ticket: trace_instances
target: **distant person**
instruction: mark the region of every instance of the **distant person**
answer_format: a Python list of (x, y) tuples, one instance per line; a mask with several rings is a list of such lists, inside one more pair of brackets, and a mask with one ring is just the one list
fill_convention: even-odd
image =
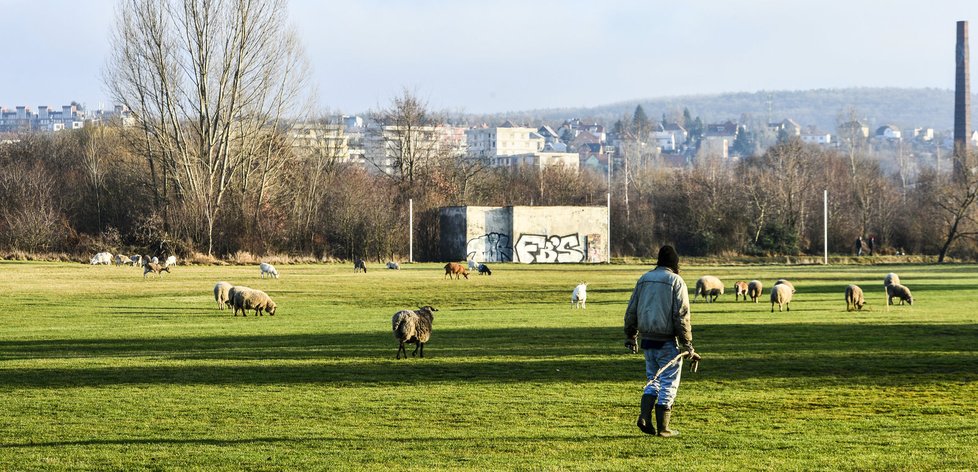
[(868, 241), (868, 246), (870, 256), (875, 254), (875, 237), (871, 236)]
[(863, 240), (861, 236), (859, 236), (856, 241), (855, 244), (855, 249), (854, 247), (857, 256), (861, 256), (863, 251)]
[[(643, 392), (637, 426), (643, 433), (665, 437), (679, 436), (679, 432), (669, 429), (672, 407), (678, 392), (682, 363), (681, 353), (685, 354), (688, 359), (698, 361), (701, 357), (693, 350), (689, 308), (688, 289), (679, 272), (679, 259), (674, 247), (666, 245), (659, 250), (656, 267), (639, 278), (628, 305), (624, 318), (625, 346), (634, 353), (640, 348), (644, 351), (646, 375), (650, 381)], [(662, 368), (666, 368), (653, 383), (656, 373)], [(655, 426), (651, 425), (653, 407), (655, 414)], [(678, 361), (669, 366), (672, 360)]]

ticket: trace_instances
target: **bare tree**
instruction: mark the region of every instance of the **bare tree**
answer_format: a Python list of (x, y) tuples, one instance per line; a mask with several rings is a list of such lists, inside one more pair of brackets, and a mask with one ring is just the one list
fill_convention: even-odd
[(410, 91), (404, 90), (400, 96), (394, 98), (389, 107), (373, 114), (376, 127), (370, 130), (367, 142), (369, 162), (398, 183), (403, 193), (420, 180), (425, 179), (433, 168), (451, 155), (451, 150), (447, 144), (442, 129), (445, 125), (442, 118), (429, 110), (426, 102)]
[(161, 199), (175, 198), (185, 209), (198, 242), (206, 241), (208, 255), (213, 252), (215, 227), (225, 195), (236, 172), (257, 172), (260, 195), (269, 178), (271, 153), (269, 136), (275, 133), (284, 115), (296, 101), (306, 77), (301, 48), (287, 24), (285, 0), (122, 0), (118, 9), (106, 77), (114, 98), (131, 110), (143, 135), (143, 150), (150, 163), (155, 185), (161, 186)]

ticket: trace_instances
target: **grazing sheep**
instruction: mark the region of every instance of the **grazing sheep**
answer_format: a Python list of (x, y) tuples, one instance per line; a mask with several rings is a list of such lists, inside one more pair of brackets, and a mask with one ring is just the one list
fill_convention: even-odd
[[(694, 295), (694, 301), (696, 301), (697, 296), (702, 295), (704, 299), (710, 302), (714, 302), (718, 297), (724, 293), (724, 287), (720, 279), (714, 276), (706, 275), (697, 280)], [(708, 296), (712, 296), (712, 299), (708, 299)]]
[(909, 305), (913, 305), (913, 298), (909, 288), (900, 284), (896, 283), (888, 286), (887, 291), (888, 304), (892, 306), (892, 299), (897, 296), (901, 301), (902, 306), (906, 301)]
[(399, 270), (399, 266), (398, 262), (390, 261), (386, 264), (386, 268), (390, 270)]
[(468, 272), (464, 266), (459, 263), (451, 262), (444, 265), (445, 271), (445, 276), (451, 279), (454, 274), (456, 281), (460, 275), (465, 277), (465, 279), (468, 279)]
[(159, 261), (158, 257), (154, 256), (150, 261), (155, 264), (158, 264), (159, 262)]
[(233, 285), (227, 282), (220, 281), (214, 286), (214, 296), (220, 310), (224, 310), (227, 307), (232, 306), (232, 301), (229, 295)]
[(430, 338), (433, 320), (433, 313), (438, 310), (430, 306), (424, 306), (416, 310), (401, 310), (394, 314), (392, 318), (392, 330), (395, 338), (399, 343), (396, 359), (400, 359), (403, 351), (405, 359), (407, 357), (406, 350), (404, 346), (407, 343), (413, 343), (417, 346), (412, 353), (412, 357), (418, 354), (423, 359), (423, 348)]
[(743, 301), (747, 301), (748, 284), (744, 281), (738, 281), (734, 283), (735, 297), (736, 302), (740, 296), (743, 296)]
[(263, 316), (262, 311), (274, 317), (277, 308), (275, 303), (264, 291), (237, 286), (239, 287), (234, 287), (232, 305), (234, 309), (234, 317), (240, 309), (242, 316), (247, 316), (247, 310), (255, 309), (255, 316)]
[(888, 287), (888, 286), (901, 283), (899, 276), (895, 273), (888, 273), (884, 279), (884, 287)]
[(367, 271), (364, 260), (363, 260), (359, 258), (355, 258), (354, 261), (354, 272), (356, 273), (361, 271), (364, 273), (368, 272)]
[(855, 310), (860, 311), (865, 304), (866, 303), (862, 289), (858, 285), (851, 284), (846, 287), (845, 292), (845, 296), (847, 311), (851, 311)]
[(144, 279), (146, 278), (147, 274), (151, 272), (157, 274), (161, 278), (163, 272), (171, 273), (169, 267), (158, 264), (158, 263), (149, 262), (144, 265)]
[(790, 308), (789, 304), (792, 298), (792, 294), (793, 292), (789, 284), (783, 283), (781, 284), (775, 284), (771, 291), (771, 304), (772, 302), (771, 312), (773, 313), (774, 305), (777, 304), (781, 313), (783, 307), (790, 312)]
[(785, 285), (789, 287), (792, 294), (796, 292), (796, 290), (792, 283), (787, 280), (788, 279), (778, 279), (775, 283), (775, 285)]
[(490, 277), (492, 273), (490, 269), (487, 265), (483, 264), (479, 264), (478, 269), (479, 274), (482, 275), (490, 275)]
[(467, 259), (468, 270), (477, 270), (479, 264), (475, 261), (473, 259), (469, 259), (468, 261)]
[(112, 261), (112, 254), (107, 252), (100, 252), (95, 254), (91, 261), (91, 265), (111, 265)]
[(121, 254), (118, 254), (114, 256), (114, 264), (118, 266), (124, 265), (129, 260), (126, 258)]
[(270, 264), (264, 262), (260, 264), (260, 275), (263, 280), (267, 273), (270, 277), (278, 279), (279, 275), (275, 267)]
[(754, 303), (757, 303), (759, 297), (762, 292), (763, 288), (763, 284), (758, 280), (753, 280), (748, 283), (748, 295)]
[(141, 267), (143, 264), (143, 256), (139, 255), (133, 255), (129, 257), (131, 262), (134, 267), (139, 266)]
[(571, 301), (572, 307), (577, 308), (586, 309), (587, 291), (587, 283), (581, 283), (574, 288), (572, 294)]
[(169, 266), (178, 264), (177, 263), (176, 256), (172, 255), (168, 257), (167, 258), (164, 263), (164, 266)]

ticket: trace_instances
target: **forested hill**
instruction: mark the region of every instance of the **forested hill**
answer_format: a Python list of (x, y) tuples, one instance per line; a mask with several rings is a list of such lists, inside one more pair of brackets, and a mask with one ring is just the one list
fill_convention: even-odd
[[(952, 90), (929, 88), (846, 88), (794, 91), (767, 91), (681, 96), (633, 100), (589, 108), (571, 108), (532, 110), (481, 116), (474, 119), (490, 122), (507, 119), (531, 122), (560, 122), (568, 118), (591, 119), (609, 124), (624, 116), (630, 116), (639, 103), (651, 119), (660, 120), (664, 113), (670, 120), (681, 115), (684, 108), (688, 108), (693, 116), (700, 116), (705, 122), (717, 122), (729, 119), (755, 123), (791, 118), (804, 127), (814, 125), (824, 131), (833, 132), (841, 116), (849, 116), (848, 110), (853, 110), (858, 118), (870, 126), (893, 124), (901, 128), (914, 127), (931, 127), (937, 131), (950, 130), (953, 126), (954, 95)], [(973, 123), (978, 122), (978, 94), (972, 97)]]

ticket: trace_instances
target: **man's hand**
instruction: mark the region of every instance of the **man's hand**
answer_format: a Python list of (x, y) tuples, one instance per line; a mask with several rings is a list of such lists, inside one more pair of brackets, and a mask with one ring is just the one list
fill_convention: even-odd
[(701, 356), (697, 353), (696, 353), (691, 344), (687, 344), (685, 347), (686, 351), (686, 358), (691, 361), (697, 361), (701, 360)]
[(631, 338), (632, 339), (626, 339), (625, 344), (625, 348), (634, 354), (638, 352), (638, 346), (635, 339)]

